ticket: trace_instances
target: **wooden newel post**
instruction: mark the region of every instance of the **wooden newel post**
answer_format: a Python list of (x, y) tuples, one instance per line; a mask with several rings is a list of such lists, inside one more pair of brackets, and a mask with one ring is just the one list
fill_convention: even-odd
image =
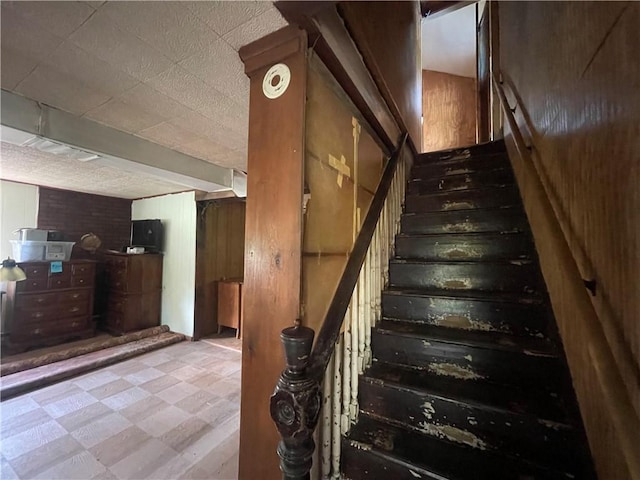
[(318, 421), (321, 403), (320, 381), (309, 375), (308, 367), (314, 335), (314, 331), (308, 327), (297, 326), (284, 329), (281, 333), (281, 340), (285, 351), (286, 369), (282, 372), (270, 401), (270, 413), (281, 436), (277, 451), (280, 458), (280, 465), (284, 480), (309, 480), (312, 463), (312, 456), (315, 449), (313, 434)]

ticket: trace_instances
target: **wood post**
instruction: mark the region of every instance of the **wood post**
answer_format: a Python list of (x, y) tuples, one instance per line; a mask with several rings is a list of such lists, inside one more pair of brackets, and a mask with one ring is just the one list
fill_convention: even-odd
[[(269, 399), (284, 365), (279, 337), (282, 330), (293, 325), (300, 314), (300, 298), (303, 178), (304, 153), (307, 35), (291, 25), (240, 49), (240, 55), (250, 80), (250, 98), (247, 193), (245, 235), (244, 310), (239, 478), (248, 480), (280, 478), (276, 449), (279, 437), (270, 416)], [(285, 64), (274, 74), (270, 69), (277, 64)], [(285, 80), (287, 68), (290, 75), (288, 85)]]

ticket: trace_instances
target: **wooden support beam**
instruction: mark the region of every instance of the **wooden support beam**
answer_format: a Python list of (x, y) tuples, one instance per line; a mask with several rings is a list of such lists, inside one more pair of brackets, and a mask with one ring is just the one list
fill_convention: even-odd
[[(306, 84), (307, 64), (306, 58), (307, 34), (295, 27), (286, 27), (240, 49), (240, 56), (245, 65), (245, 71), (250, 78), (250, 99), (245, 253), (243, 350), (239, 479), (272, 479), (281, 477), (276, 450), (279, 437), (269, 413), (269, 398), (285, 365), (280, 338), (281, 330), (292, 325), (299, 316), (302, 236), (302, 214)], [(286, 65), (290, 73), (289, 84), (277, 98), (268, 98), (263, 91), (263, 83), (270, 68), (279, 63)], [(273, 86), (280, 85), (283, 75), (277, 75), (266, 81)]]

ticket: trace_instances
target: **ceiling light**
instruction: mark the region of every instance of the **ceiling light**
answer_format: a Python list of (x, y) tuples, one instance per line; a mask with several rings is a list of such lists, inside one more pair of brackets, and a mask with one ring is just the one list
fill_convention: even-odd
[(21, 144), (21, 146), (27, 146), (48, 153), (72, 158), (79, 161), (85, 162), (99, 159), (102, 156), (92, 153), (64, 144), (40, 137), (34, 137)]

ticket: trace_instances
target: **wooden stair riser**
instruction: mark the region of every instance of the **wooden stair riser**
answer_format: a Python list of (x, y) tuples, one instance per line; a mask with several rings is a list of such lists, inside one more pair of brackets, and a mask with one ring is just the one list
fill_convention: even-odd
[(476, 290), (485, 291), (508, 292), (527, 294), (539, 292), (541, 283), (537, 267), (531, 263), (515, 264), (450, 263), (414, 263), (396, 260), (390, 263), (389, 274), (389, 283), (390, 287), (425, 289), (437, 289), (459, 291), (469, 291)]
[(486, 187), (499, 187), (515, 183), (513, 176), (509, 168), (499, 168), (494, 170), (475, 172), (471, 173), (436, 176), (431, 176), (429, 180), (420, 179), (420, 177), (412, 179), (408, 184), (406, 190), (408, 195), (421, 195), (475, 189)]
[(451, 234), (447, 235), (421, 236), (417, 235), (397, 235), (396, 240), (396, 247), (395, 254), (397, 258), (412, 259), (421, 259), (427, 261), (483, 261), (506, 260), (531, 260), (533, 256), (532, 249), (532, 243), (529, 237), (523, 234), (499, 234), (469, 235)]
[(503, 208), (490, 210), (472, 210), (405, 214), (401, 216), (401, 234), (444, 234), (467, 233), (508, 233), (529, 232), (529, 226), (521, 208)]
[(557, 389), (562, 377), (562, 366), (557, 358), (540, 355), (536, 352), (498, 350), (403, 335), (384, 333), (377, 329), (372, 332), (371, 343), (374, 358), (384, 362), (420, 368), (434, 374), (464, 380), (482, 380), (502, 385), (508, 384), (526, 386), (536, 382), (550, 390)]
[(384, 292), (382, 298), (382, 311), (384, 317), (429, 324), (449, 328), (477, 331), (495, 331), (520, 336), (545, 337), (548, 319), (545, 307), (539, 304), (527, 303), (522, 304), (451, 298), (443, 297), (433, 297)]
[(389, 386), (374, 379), (365, 379), (360, 380), (359, 393), (360, 410), (407, 425), (429, 435), (482, 450), (495, 450), (514, 456), (525, 456), (533, 461), (543, 463), (561, 463), (571, 472), (577, 467), (571, 464), (571, 460), (577, 458), (567, 451), (568, 446), (576, 444), (575, 432), (569, 426), (544, 421), (533, 417), (459, 402), (452, 399), (426, 393), (399, 389), (395, 386)]
[(521, 205), (521, 200), (517, 188), (510, 186), (486, 188), (438, 193), (427, 195), (407, 195), (405, 203), (405, 213), (434, 212), (479, 209), (496, 208)]

